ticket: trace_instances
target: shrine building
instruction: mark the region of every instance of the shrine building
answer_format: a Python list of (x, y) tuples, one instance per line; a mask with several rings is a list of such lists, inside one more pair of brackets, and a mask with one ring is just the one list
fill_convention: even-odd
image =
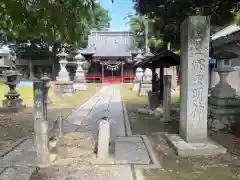
[(133, 68), (133, 58), (137, 53), (135, 49), (135, 43), (134, 38), (130, 32), (126, 31), (92, 31), (88, 37), (88, 43), (87, 48), (83, 50), (83, 52), (93, 54), (90, 58), (91, 61), (89, 69), (85, 76), (89, 81), (112, 82), (130, 82), (134, 79), (135, 75)]

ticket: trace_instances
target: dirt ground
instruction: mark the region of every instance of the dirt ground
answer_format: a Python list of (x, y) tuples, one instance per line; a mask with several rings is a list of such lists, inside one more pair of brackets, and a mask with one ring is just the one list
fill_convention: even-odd
[[(151, 142), (153, 148), (159, 159), (160, 164), (162, 165), (162, 169), (141, 170), (145, 180), (227, 180), (240, 179), (240, 139), (229, 133), (225, 132), (214, 132), (209, 130), (208, 134), (211, 139), (227, 148), (229, 152), (225, 155), (205, 158), (179, 158), (165, 140), (163, 135), (165, 132), (170, 133), (178, 133), (178, 127), (179, 113), (175, 112), (171, 112), (173, 122), (168, 124), (161, 123), (158, 118), (148, 115), (139, 114), (137, 110), (138, 108), (147, 106), (147, 97), (138, 97), (135, 93), (131, 91), (131, 85), (123, 85), (121, 88), (121, 92), (122, 96), (125, 101), (133, 134), (144, 134), (148, 136)], [(179, 106), (178, 102), (176, 97), (173, 97), (173, 106)]]
[[(32, 87), (19, 87), (18, 90), (21, 95), (23, 102), (27, 107), (22, 111), (17, 113), (0, 113), (0, 150), (11, 143), (17, 139), (21, 137), (27, 136), (31, 136), (33, 132), (33, 92)], [(88, 84), (88, 91), (80, 91), (76, 92), (73, 96), (67, 96), (61, 97), (56, 95), (53, 88), (50, 89), (49, 94), (50, 102), (48, 106), (48, 113), (47, 113), (49, 125), (49, 129), (52, 129), (53, 124), (61, 114), (65, 119), (71, 112), (71, 111), (79, 106), (91, 97), (101, 86), (101, 84)], [(4, 89), (0, 87), (0, 100), (2, 101), (4, 93)]]

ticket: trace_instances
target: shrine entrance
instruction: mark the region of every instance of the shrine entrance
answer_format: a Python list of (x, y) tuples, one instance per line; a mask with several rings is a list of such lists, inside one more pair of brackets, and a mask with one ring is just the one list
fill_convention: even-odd
[(103, 76), (105, 84), (106, 83), (118, 83), (122, 82), (122, 73), (121, 62), (116, 62), (118, 63), (104, 63), (103, 72)]

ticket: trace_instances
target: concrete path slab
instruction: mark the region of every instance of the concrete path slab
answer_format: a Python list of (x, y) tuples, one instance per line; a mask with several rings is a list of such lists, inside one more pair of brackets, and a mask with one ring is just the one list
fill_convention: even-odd
[[(111, 140), (114, 140), (116, 136), (125, 136), (124, 116), (123, 113), (121, 98), (119, 87), (119, 85), (108, 85), (106, 86), (105, 86), (93, 96), (85, 103), (77, 109), (65, 120), (68, 122), (78, 125), (78, 127), (77, 131), (82, 132), (91, 131), (95, 134), (97, 133), (98, 129), (98, 122), (101, 118), (105, 116), (109, 116), (111, 119), (110, 124), (111, 122)], [(69, 132), (71, 128), (72, 127), (65, 126), (65, 131)], [(74, 126), (72, 129), (74, 130)]]

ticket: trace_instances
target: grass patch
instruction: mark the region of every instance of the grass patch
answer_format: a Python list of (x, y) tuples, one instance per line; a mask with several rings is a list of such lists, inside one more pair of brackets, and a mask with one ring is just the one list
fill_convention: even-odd
[[(16, 88), (20, 94), (24, 104), (28, 107), (24, 111), (17, 113), (0, 113), (0, 148), (3, 148), (3, 145), (5, 145), (20, 137), (31, 135), (33, 132), (33, 88), (29, 86), (22, 86)], [(90, 98), (96, 91), (100, 89), (101, 84), (88, 84), (88, 91), (79, 91), (72, 96), (58, 96), (54, 93), (54, 89), (52, 87), (49, 91), (49, 97), (52, 103), (48, 105), (48, 121), (50, 129), (52, 126), (54, 121), (56, 121), (58, 116), (63, 115), (65, 118), (72, 110), (72, 109), (76, 108), (82, 104)], [(0, 85), (0, 103), (4, 99), (4, 95), (9, 90), (2, 82)]]
[[(176, 130), (176, 126), (170, 126), (166, 124), (161, 123), (158, 117), (148, 115), (140, 114), (138, 112), (138, 108), (142, 108), (147, 106), (148, 103), (147, 96), (143, 96), (139, 97), (136, 93), (131, 90), (132, 85), (130, 84), (123, 84), (121, 87), (121, 95), (125, 102), (126, 107), (128, 112), (128, 115), (131, 127), (133, 134), (150, 134), (154, 132), (160, 132), (164, 131), (171, 132), (175, 132)], [(172, 95), (172, 104), (174, 104), (179, 103), (179, 93), (177, 92), (173, 92)]]

